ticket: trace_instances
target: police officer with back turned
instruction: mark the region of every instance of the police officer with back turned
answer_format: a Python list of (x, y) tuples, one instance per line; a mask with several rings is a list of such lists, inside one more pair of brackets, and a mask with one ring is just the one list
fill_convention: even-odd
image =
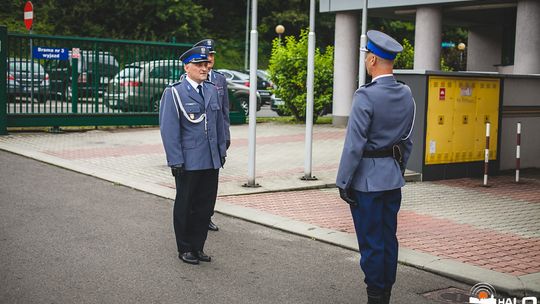
[(389, 303), (392, 286), (396, 280), (398, 245), (396, 234), (397, 226), (397, 216), (401, 202), (401, 188), (405, 183), (403, 175), (412, 147), (410, 136), (414, 119), (415, 106), (410, 88), (396, 80), (393, 75), (393, 63), (396, 55), (404, 49), (397, 41), (382, 32), (372, 30), (367, 33), (368, 39), (365, 62), (367, 73), (372, 76), (372, 82), (362, 86), (355, 92), (344, 145), (336, 182), (341, 198), (350, 205), (361, 255), (360, 266), (364, 273), (369, 304)]
[[(229, 100), (227, 82), (225, 76), (219, 72), (213, 69), (215, 62), (215, 41), (212, 39), (204, 39), (195, 44), (194, 47), (199, 46), (203, 46), (207, 48), (208, 52), (208, 61), (209, 59), (208, 67), (209, 71), (208, 76), (208, 80), (213, 83), (216, 87), (218, 91), (218, 97), (221, 107), (224, 119), (224, 128), (226, 140), (226, 148), (228, 149), (231, 143), (230, 138), (230, 132), (229, 128), (230, 124), (229, 113)], [(218, 231), (219, 229), (217, 225), (210, 218), (208, 229), (214, 231)]]
[(214, 207), (217, 194), (219, 169), (225, 163), (226, 151), (224, 124), (224, 120), (217, 89), (213, 84), (207, 81), (208, 73), (208, 50), (204, 47), (193, 47), (180, 56), (187, 76), (181, 81), (170, 85), (164, 90), (160, 104), (159, 119), (161, 135), (166, 154), (168, 166), (170, 167), (176, 183), (176, 194), (173, 212), (173, 222), (179, 257), (184, 263), (197, 264), (201, 261), (210, 262), (212, 258), (203, 251), (208, 232), (208, 226)]

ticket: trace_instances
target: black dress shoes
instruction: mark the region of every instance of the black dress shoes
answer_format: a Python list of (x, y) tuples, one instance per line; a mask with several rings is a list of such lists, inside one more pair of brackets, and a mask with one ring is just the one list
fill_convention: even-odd
[(208, 227), (208, 229), (214, 231), (218, 231), (219, 229), (217, 225), (210, 220)]
[(197, 255), (193, 252), (185, 252), (179, 254), (179, 258), (184, 262), (189, 264), (193, 264), (194, 265), (199, 264), (199, 259)]
[(202, 251), (197, 251), (196, 254), (199, 261), (206, 262), (211, 262), (211, 257), (206, 254), (201, 250)]

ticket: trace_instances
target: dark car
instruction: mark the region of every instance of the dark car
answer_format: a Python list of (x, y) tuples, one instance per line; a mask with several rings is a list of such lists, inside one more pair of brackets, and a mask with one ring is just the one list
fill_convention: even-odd
[[(228, 82), (232, 82), (243, 85), (249, 87), (250, 85), (250, 78), (249, 74), (242, 72), (234, 70), (222, 69), (217, 70), (224, 75)], [(270, 100), (272, 86), (269, 82), (265, 80), (258, 75), (257, 76), (257, 90), (261, 98), (262, 104), (269, 104)]]
[[(227, 84), (230, 96), (232, 94), (236, 99), (241, 109), (237, 109), (234, 102), (230, 99), (230, 111), (236, 111), (243, 110), (246, 116), (249, 114), (249, 87), (244, 85), (228, 81)], [(261, 97), (257, 91), (257, 111), (259, 111), (261, 107), (262, 103), (261, 101)]]
[(7, 91), (8, 101), (14, 102), (18, 96), (28, 99), (32, 96), (39, 102), (46, 102), (49, 94), (50, 84), (49, 76), (43, 67), (37, 62), (33, 62), (27, 59), (17, 58), (9, 58), (7, 61)]
[[(108, 85), (110, 79), (119, 72), (119, 64), (116, 58), (110, 52), (102, 51), (81, 50), (77, 66), (78, 70), (77, 82), (78, 96), (85, 97), (89, 97), (102, 96)], [(72, 93), (72, 68), (71, 51), (70, 53), (70, 60), (52, 60), (48, 61), (47, 69), (51, 79), (51, 91), (65, 99), (70, 100)]]

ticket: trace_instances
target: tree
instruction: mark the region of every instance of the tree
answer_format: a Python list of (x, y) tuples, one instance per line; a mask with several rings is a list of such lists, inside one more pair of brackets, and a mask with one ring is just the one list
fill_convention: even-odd
[[(276, 87), (275, 94), (284, 100), (285, 104), (280, 110), (293, 115), (297, 121), (305, 121), (306, 102), (307, 60), (307, 54), (308, 34), (307, 30), (303, 30), (298, 40), (293, 36), (286, 36), (284, 46), (279, 39), (274, 39), (271, 57), (269, 67), (270, 76)], [(330, 105), (332, 100), (333, 87), (333, 47), (327, 47), (324, 53), (317, 47), (315, 53), (314, 90), (314, 122), (324, 109)]]

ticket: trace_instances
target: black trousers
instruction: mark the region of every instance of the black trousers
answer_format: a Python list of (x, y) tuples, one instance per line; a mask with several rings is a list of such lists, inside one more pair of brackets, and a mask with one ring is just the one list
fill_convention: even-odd
[(209, 169), (207, 170), (185, 171), (179, 176), (175, 177), (176, 189), (176, 195), (173, 212), (173, 221), (178, 251), (181, 253), (191, 251), (203, 250), (208, 232), (208, 226), (215, 204), (217, 193), (219, 169)]

